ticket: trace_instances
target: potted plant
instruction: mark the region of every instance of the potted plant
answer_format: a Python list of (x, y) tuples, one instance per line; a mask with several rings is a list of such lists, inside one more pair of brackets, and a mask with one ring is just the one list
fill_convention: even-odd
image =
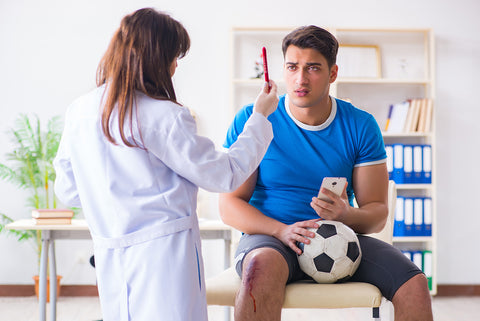
[[(15, 121), (15, 126), (9, 131), (12, 137), (13, 147), (12, 151), (6, 154), (7, 161), (12, 165), (0, 164), (0, 178), (9, 182), (22, 189), (28, 190), (30, 194), (26, 204), (28, 209), (41, 208), (56, 208), (57, 204), (56, 198), (52, 187), (55, 180), (55, 171), (53, 165), (53, 161), (57, 152), (61, 136), (62, 127), (58, 116), (50, 119), (47, 124), (46, 130), (42, 130), (39, 117), (36, 115), (32, 118), (22, 113)], [(21, 231), (9, 230), (8, 232), (16, 236), (19, 241), (32, 240), (37, 255), (37, 266), (39, 266), (41, 250), (41, 232), (33, 230)], [(0, 232), (5, 231), (6, 233), (5, 225), (13, 221), (13, 219), (5, 214), (0, 214)]]

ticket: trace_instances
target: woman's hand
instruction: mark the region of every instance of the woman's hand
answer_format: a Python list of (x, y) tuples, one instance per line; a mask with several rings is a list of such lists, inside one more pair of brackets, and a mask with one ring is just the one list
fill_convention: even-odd
[(267, 117), (276, 110), (279, 100), (277, 94), (277, 85), (271, 79), (269, 83), (264, 83), (262, 90), (257, 97), (254, 106), (253, 111), (260, 113)]

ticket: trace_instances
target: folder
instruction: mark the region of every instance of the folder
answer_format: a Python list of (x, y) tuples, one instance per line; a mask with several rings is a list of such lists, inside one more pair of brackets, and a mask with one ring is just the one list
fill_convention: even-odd
[(412, 260), (415, 265), (421, 270), (423, 271), (423, 252), (421, 251), (413, 251), (412, 254)]
[(393, 147), (393, 172), (392, 177), (394, 181), (398, 184), (400, 184), (404, 183), (404, 175), (403, 154), (403, 145), (401, 144), (394, 144)]
[(429, 290), (432, 290), (432, 274), (433, 276), (432, 268), (433, 264), (432, 260), (433, 260), (432, 252), (427, 250), (428, 251), (423, 251), (422, 260), (422, 270), (427, 278)]
[(394, 224), (393, 235), (396, 236), (400, 237), (405, 236), (405, 231), (404, 210), (404, 197), (398, 196), (396, 200), (396, 206), (395, 211)]
[(404, 163), (403, 161), (404, 169), (404, 183), (406, 184), (413, 183), (413, 147), (410, 145), (404, 145), (403, 149)]
[(423, 159), (423, 183), (428, 184), (432, 183), (432, 150), (431, 145), (423, 145), (422, 155)]
[(413, 198), (405, 198), (404, 203), (404, 220), (405, 232), (405, 236), (413, 236), (414, 234), (413, 226), (414, 220), (414, 209)]
[(412, 255), (411, 251), (403, 250), (401, 251), (405, 256), (406, 257), (411, 261), (412, 261)]
[(389, 178), (389, 180), (393, 180), (393, 146), (391, 145), (385, 145), (385, 149), (387, 157), (387, 167)]
[(432, 236), (432, 199), (429, 197), (425, 197), (423, 200), (423, 221), (424, 225), (423, 232), (423, 236)]
[(414, 221), (413, 228), (413, 235), (416, 236), (422, 236), (423, 234), (424, 229), (423, 210), (423, 198), (414, 198), (413, 201), (414, 205), (413, 214), (414, 219), (412, 220)]
[(423, 173), (423, 158), (422, 154), (423, 150), (422, 145), (414, 145), (413, 148), (413, 163), (414, 177), (412, 183), (422, 183), (424, 174)]

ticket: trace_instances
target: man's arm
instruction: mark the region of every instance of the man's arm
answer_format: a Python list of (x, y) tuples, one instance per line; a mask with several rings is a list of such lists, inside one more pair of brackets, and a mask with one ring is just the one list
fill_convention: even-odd
[(378, 232), (383, 228), (386, 222), (388, 214), (388, 174), (386, 164), (380, 164), (376, 165), (355, 167), (353, 171), (353, 187), (359, 208), (350, 207), (345, 190), (342, 196), (338, 196), (328, 190), (321, 190), (333, 200), (332, 204), (323, 201), (314, 197), (311, 204), (319, 216), (327, 220), (331, 220), (340, 221), (352, 228), (356, 233), (366, 234)]
[(308, 227), (315, 228), (319, 226), (313, 221), (309, 221), (299, 222), (292, 225), (287, 225), (265, 215), (253, 206), (248, 203), (253, 193), (257, 181), (258, 171), (257, 169), (247, 180), (244, 184), (240, 186), (237, 190), (231, 193), (220, 194), (219, 201), (219, 205), (220, 215), (224, 223), (233, 227), (238, 230), (248, 234), (263, 234), (273, 236), (279, 239), (285, 244), (301, 255), (301, 250), (297, 247), (296, 242), (308, 243), (311, 241), (304, 236), (313, 238), (315, 234), (307, 230)]

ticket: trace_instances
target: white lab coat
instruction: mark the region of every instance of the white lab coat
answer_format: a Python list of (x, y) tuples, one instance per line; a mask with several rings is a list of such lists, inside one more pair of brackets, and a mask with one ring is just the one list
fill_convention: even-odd
[(233, 191), (243, 183), (256, 168), (263, 157), (273, 136), (271, 125), (264, 116), (254, 112), (245, 126), (244, 133), (227, 152), (216, 151), (213, 143), (208, 139), (197, 135), (195, 122), (187, 109), (168, 101), (155, 100), (142, 94), (138, 94), (135, 114), (141, 128), (141, 140), (135, 121), (131, 132), (129, 127), (124, 131), (131, 142), (133, 135), (138, 142), (142, 142), (146, 150), (126, 147), (121, 141), (117, 126), (110, 126), (118, 145), (108, 142), (102, 132), (100, 120), (100, 104), (105, 87), (100, 87), (75, 101), (68, 109), (65, 121), (65, 127), (57, 156), (54, 162), (56, 172), (55, 193), (65, 205), (82, 207), (93, 239), (98, 287), (104, 321), (141, 320), (203, 321), (207, 319), (203, 266), (196, 208), (198, 187), (214, 192), (224, 192)]

